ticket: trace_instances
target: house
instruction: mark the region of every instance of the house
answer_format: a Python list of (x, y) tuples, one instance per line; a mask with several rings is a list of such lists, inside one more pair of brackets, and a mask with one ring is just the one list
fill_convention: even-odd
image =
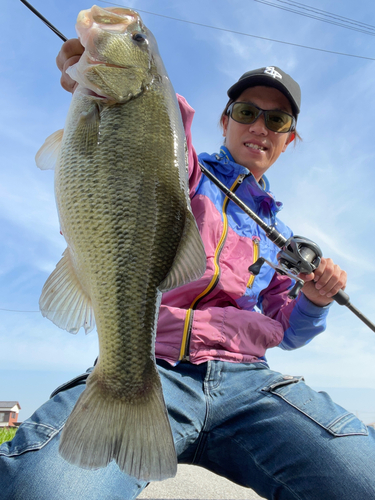
[(0, 427), (8, 427), (8, 426), (12, 427), (16, 426), (17, 421), (19, 412), (21, 408), (17, 401), (0, 401)]

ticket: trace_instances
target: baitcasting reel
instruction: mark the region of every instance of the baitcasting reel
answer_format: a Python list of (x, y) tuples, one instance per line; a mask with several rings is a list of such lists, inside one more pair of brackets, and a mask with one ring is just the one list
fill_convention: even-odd
[(253, 264), (249, 267), (249, 271), (254, 275), (258, 275), (262, 266), (265, 262), (280, 274), (288, 276), (296, 282), (288, 295), (291, 298), (296, 298), (305, 282), (298, 276), (300, 273), (309, 274), (315, 271), (319, 265), (322, 257), (322, 252), (319, 246), (309, 239), (299, 236), (293, 236), (285, 242), (277, 256), (278, 265), (275, 264), (261, 257)]

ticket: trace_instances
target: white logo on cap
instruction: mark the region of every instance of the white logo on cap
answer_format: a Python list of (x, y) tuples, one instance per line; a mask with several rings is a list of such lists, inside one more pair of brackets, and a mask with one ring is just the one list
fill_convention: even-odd
[(264, 72), (275, 78), (279, 78), (282, 79), (282, 75), (278, 72), (276, 71), (274, 67), (266, 67), (266, 68)]

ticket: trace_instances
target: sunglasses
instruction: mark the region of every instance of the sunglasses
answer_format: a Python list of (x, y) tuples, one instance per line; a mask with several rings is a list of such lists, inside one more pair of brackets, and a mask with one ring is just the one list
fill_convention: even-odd
[(265, 121), (265, 124), (268, 129), (274, 132), (281, 133), (285, 133), (295, 129), (296, 120), (293, 116), (285, 112), (277, 110), (264, 110), (250, 103), (244, 102), (233, 102), (228, 108), (227, 114), (236, 122), (244, 124), (253, 124), (263, 113)]

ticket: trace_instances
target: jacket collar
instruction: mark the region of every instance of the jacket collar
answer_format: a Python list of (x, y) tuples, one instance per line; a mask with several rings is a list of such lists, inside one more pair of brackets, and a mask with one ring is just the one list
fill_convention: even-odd
[(199, 156), (199, 161), (207, 162), (213, 166), (216, 170), (224, 175), (232, 177), (236, 177), (239, 175), (246, 175), (241, 187), (245, 188), (257, 203), (264, 201), (269, 205), (272, 212), (277, 213), (282, 207), (282, 203), (275, 200), (273, 195), (270, 190), (270, 185), (267, 178), (264, 174), (258, 183), (247, 168), (236, 163), (228, 149), (224, 146), (222, 146), (219, 153), (210, 155), (207, 153), (201, 153)]
[[(253, 178), (254, 182), (258, 184), (261, 189), (268, 193), (270, 189), (270, 185), (268, 180), (266, 176), (264, 174), (261, 178), (259, 182), (257, 182), (253, 176), (246, 167), (245, 167), (240, 166), (246, 171), (246, 174), (248, 174)], [(220, 151), (220, 155), (222, 159), (232, 163), (233, 164), (237, 165), (230, 152), (225, 146), (221, 146)]]

